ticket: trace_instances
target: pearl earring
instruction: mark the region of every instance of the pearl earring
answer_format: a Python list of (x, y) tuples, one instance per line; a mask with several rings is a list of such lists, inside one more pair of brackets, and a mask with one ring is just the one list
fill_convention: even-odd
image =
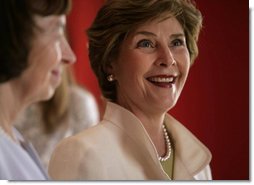
[(114, 81), (114, 77), (113, 74), (111, 74), (107, 76), (107, 80), (110, 82)]

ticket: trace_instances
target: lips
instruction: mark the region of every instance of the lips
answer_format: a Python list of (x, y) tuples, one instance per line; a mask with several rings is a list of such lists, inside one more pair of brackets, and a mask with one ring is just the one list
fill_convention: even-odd
[(60, 70), (56, 70), (58, 69), (54, 70), (53, 69), (52, 74), (56, 76), (60, 76), (60, 72), (61, 74)]
[(158, 86), (159, 87), (167, 88), (171, 88), (175, 83), (177, 76), (171, 75), (155, 75), (157, 76), (153, 76), (146, 78), (148, 81), (154, 85)]

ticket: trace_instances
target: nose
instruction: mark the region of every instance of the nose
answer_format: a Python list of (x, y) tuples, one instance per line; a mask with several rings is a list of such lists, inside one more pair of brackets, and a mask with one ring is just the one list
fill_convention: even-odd
[(69, 44), (66, 39), (63, 39), (62, 46), (61, 45), (62, 55), (62, 61), (66, 64), (72, 64), (76, 62), (76, 57)]
[(158, 57), (156, 61), (156, 65), (164, 67), (166, 67), (176, 64), (176, 59), (175, 61), (174, 56), (169, 47), (160, 47), (158, 53)]

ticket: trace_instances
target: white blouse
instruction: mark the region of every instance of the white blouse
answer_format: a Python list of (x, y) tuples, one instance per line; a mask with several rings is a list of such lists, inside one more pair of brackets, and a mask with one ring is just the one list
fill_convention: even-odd
[(22, 136), (20, 134), (16, 129), (13, 129), (14, 131), (15, 136), (17, 139), (22, 145), (22, 146), (16, 143), (3, 131), (1, 127), (0, 128), (0, 180), (47, 180), (48, 178), (38, 159), (37, 155), (35, 151), (30, 143), (24, 141)]

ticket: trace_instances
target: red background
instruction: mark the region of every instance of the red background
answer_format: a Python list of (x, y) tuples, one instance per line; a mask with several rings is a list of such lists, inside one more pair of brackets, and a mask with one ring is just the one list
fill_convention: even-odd
[[(247, 0), (242, 1), (234, 0), (227, 1), (215, 0), (206, 1), (202, 0), (196, 0), (197, 6), (201, 11), (204, 17), (204, 26), (200, 36), (199, 44), (200, 52), (199, 56), (194, 65), (191, 69), (190, 74), (182, 94), (176, 106), (171, 112), (174, 116), (193, 132), (211, 151), (213, 155), (211, 166), (214, 180), (245, 180), (249, 179), (249, 41), (249, 12)], [(77, 56), (77, 61), (74, 65), (74, 70), (78, 81), (95, 95), (102, 113), (104, 110), (97, 81), (91, 69), (88, 61), (87, 42), (85, 31), (88, 28), (95, 16), (97, 11), (102, 4), (104, 0), (73, 0), (73, 8), (71, 13), (68, 18), (68, 30), (71, 44)]]

